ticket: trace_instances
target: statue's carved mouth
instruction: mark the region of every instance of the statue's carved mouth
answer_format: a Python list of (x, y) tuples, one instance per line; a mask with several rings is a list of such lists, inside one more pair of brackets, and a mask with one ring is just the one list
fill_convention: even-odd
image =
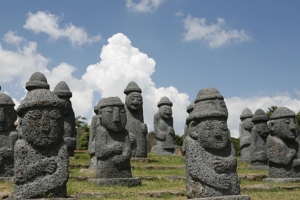
[(215, 136), (216, 140), (216, 142), (223, 142), (223, 140), (222, 136)]

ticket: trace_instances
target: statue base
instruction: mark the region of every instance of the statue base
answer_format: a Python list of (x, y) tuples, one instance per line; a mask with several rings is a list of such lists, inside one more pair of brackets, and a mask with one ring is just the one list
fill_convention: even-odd
[(178, 151), (177, 145), (170, 146), (166, 146), (156, 145), (152, 147), (151, 152), (152, 153), (158, 155), (174, 156), (177, 155)]
[(247, 195), (230, 195), (228, 196), (224, 196), (212, 197), (198, 198), (194, 198), (191, 200), (250, 200), (250, 197)]
[(98, 186), (106, 186), (117, 185), (122, 186), (133, 187), (141, 185), (141, 179), (137, 177), (133, 177), (135, 178), (111, 178), (89, 179), (88, 181), (97, 185)]
[(269, 182), (280, 182), (287, 183), (300, 182), (300, 178), (266, 178), (262, 179), (262, 181)]

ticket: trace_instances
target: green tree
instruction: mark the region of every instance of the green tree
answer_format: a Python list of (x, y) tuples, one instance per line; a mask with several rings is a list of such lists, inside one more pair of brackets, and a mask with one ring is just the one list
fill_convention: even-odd
[(277, 108), (277, 106), (273, 106), (269, 107), (267, 113), (266, 111), (267, 118), (268, 116), (269, 120), (272, 114)]
[(75, 118), (75, 122), (76, 130), (79, 128), (83, 129), (84, 130), (84, 134), (79, 138), (80, 142), (79, 147), (80, 150), (84, 150), (88, 149), (89, 138), (90, 132), (90, 126), (84, 121), (88, 119), (85, 117), (78, 116)]
[(235, 138), (232, 137), (231, 140), (233, 144), (236, 154), (236, 156), (240, 156), (240, 148), (239, 139)]
[(183, 136), (178, 136), (180, 135), (175, 134), (174, 141), (175, 144), (179, 146), (182, 146), (183, 142)]

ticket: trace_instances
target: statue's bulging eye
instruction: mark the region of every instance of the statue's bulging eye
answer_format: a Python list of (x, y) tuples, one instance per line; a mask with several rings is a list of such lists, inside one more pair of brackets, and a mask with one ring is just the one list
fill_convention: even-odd
[(61, 116), (59, 111), (57, 110), (53, 110), (49, 112), (49, 116), (54, 119), (57, 119), (61, 117), (59, 116)]
[(37, 120), (35, 119), (40, 119), (42, 117), (42, 113), (38, 110), (31, 110), (33, 111), (29, 111), (30, 118), (34, 119)]
[(120, 112), (121, 113), (126, 113), (125, 109), (121, 109)]
[(110, 109), (105, 110), (109, 113), (113, 113), (113, 111), (114, 110)]
[(214, 129), (214, 124), (212, 122), (208, 121), (209, 122), (205, 122), (204, 125), (204, 129), (210, 130)]
[(226, 123), (224, 122), (220, 122), (220, 128), (223, 130), (228, 130), (228, 127)]

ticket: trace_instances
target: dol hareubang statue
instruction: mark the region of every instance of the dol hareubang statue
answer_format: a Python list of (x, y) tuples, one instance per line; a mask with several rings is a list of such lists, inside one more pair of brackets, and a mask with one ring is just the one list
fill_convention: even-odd
[(127, 120), (126, 127), (124, 127), (128, 130), (130, 138), (132, 154), (132, 157), (137, 157), (146, 158), (147, 156), (147, 140), (146, 136), (148, 132), (147, 126), (144, 122), (143, 111), (143, 100), (141, 95), (142, 91), (139, 87), (135, 82), (131, 81), (127, 86), (124, 92), (126, 95), (125, 103), (125, 107), (127, 115)]
[(69, 88), (67, 84), (63, 81), (60, 81), (56, 86), (53, 91), (64, 103), (65, 104), (63, 113), (64, 117), (64, 135), (63, 137), (65, 141), (68, 148), (68, 152), (70, 157), (74, 157), (74, 151), (76, 148), (76, 141), (75, 114), (72, 107), (72, 103), (70, 100), (71, 96), (72, 98), (72, 93)]
[(268, 158), (266, 152), (266, 141), (267, 137), (269, 134), (269, 130), (268, 125), (267, 123), (269, 119), (265, 113), (262, 109), (257, 109), (252, 117), (253, 127), (251, 130), (251, 162), (252, 166), (256, 167), (258, 166), (263, 167), (268, 165)]
[(252, 117), (254, 116), (249, 108), (245, 108), (240, 116), (241, 121), (240, 124), (239, 137), (240, 135), (240, 143), (241, 159), (242, 161), (247, 163), (251, 163), (251, 130), (253, 126)]
[(99, 186), (102, 185), (119, 185), (134, 186), (142, 184), (140, 178), (132, 178), (130, 161), (131, 155), (131, 147), (130, 143), (129, 134), (125, 128), (126, 124), (126, 112), (124, 106), (119, 97), (108, 97), (100, 100), (100, 112), (99, 110), (100, 125), (97, 129), (97, 133), (95, 137), (95, 154), (97, 158), (96, 177), (95, 179), (90, 179), (89, 181), (94, 183)]
[(17, 114), (15, 109), (14, 108), (15, 105), (11, 97), (4, 93), (1, 93), (0, 96), (0, 177), (13, 177), (14, 175), (14, 145), (18, 138), (18, 134), (15, 128), (14, 123), (17, 119)]
[(67, 192), (66, 188), (66, 184), (68, 180), (68, 168), (69, 158), (66, 144), (63, 138), (64, 130), (64, 121), (63, 116), (64, 104), (59, 98), (50, 91), (46, 89), (37, 89), (28, 93), (17, 109), (17, 113), (19, 117), (19, 125), (22, 130), (21, 138), (15, 143), (14, 156), (15, 162), (14, 197), (18, 199), (38, 198), (49, 195), (60, 198), (66, 197)]
[(268, 125), (270, 130), (270, 134), (267, 138), (266, 142), (267, 150), (267, 155), (269, 159), (269, 177), (274, 179), (279, 178), (300, 178), (300, 166), (299, 143), (299, 136), (297, 132), (298, 126), (297, 122), (296, 115), (293, 111), (285, 107), (278, 107), (272, 114)]
[(158, 103), (157, 105), (158, 107), (158, 111), (159, 112), (155, 113), (153, 121), (154, 121), (154, 130), (156, 137), (156, 145), (152, 147), (151, 153), (155, 154), (168, 155), (176, 155), (176, 153), (177, 145), (174, 145), (174, 141), (175, 133), (173, 126), (172, 108), (173, 104), (167, 97), (162, 97)]
[(227, 126), (228, 111), (222, 95), (214, 88), (205, 88), (200, 90), (195, 101), (195, 105), (193, 110), (187, 120), (187, 131), (188, 133), (186, 137), (186, 180), (187, 198), (222, 197), (219, 199), (232, 199), (232, 196), (238, 195), (238, 199), (250, 199), (248, 196), (240, 195), (240, 191), (239, 180), (236, 171), (237, 164), (234, 147), (231, 141), (230, 132)]

